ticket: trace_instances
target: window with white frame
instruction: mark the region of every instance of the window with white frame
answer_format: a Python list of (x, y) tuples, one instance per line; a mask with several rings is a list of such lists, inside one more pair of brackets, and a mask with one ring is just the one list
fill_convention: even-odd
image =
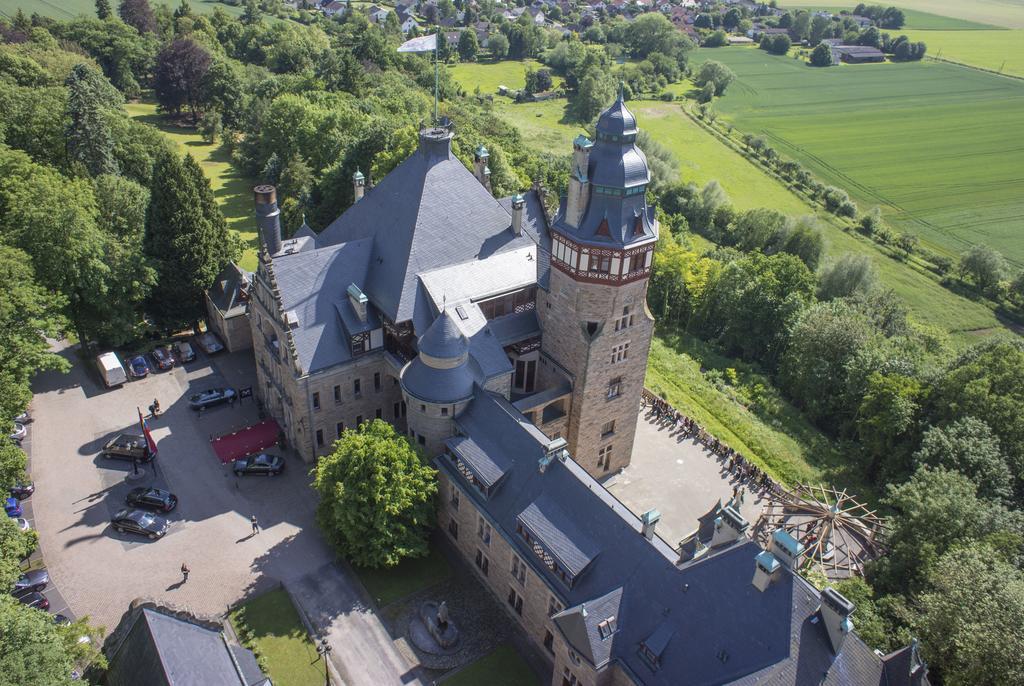
[(628, 359), (629, 342), (625, 342), (613, 347), (611, 355), (611, 363), (614, 364), (621, 362)]

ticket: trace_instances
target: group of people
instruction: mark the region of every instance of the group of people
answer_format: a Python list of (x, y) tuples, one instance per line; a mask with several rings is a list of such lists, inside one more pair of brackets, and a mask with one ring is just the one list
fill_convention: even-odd
[(742, 500), (742, 494), (747, 488), (755, 492), (767, 491), (778, 492), (782, 489), (767, 473), (745, 458), (739, 453), (705, 430), (695, 421), (675, 409), (666, 400), (645, 391), (642, 398), (642, 407), (649, 409), (649, 416), (653, 416), (659, 424), (670, 427), (670, 432), (685, 437), (693, 437), (716, 455), (722, 458), (729, 473), (737, 477), (737, 484), (734, 489), (734, 499)]

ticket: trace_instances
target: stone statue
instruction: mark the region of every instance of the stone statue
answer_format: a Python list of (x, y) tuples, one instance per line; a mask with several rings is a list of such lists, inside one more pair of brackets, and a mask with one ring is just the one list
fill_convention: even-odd
[(437, 622), (439, 627), (443, 628), (447, 626), (448, 622), (448, 610), (447, 606), (446, 601), (442, 601), (439, 605), (437, 611)]

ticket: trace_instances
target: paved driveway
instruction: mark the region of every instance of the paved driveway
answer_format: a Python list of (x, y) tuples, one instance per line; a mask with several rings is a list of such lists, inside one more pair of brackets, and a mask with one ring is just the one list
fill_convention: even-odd
[[(32, 433), (32, 473), (37, 489), (32, 501), (42, 552), (51, 575), (76, 616), (90, 615), (93, 624), (112, 630), (133, 599), (143, 597), (184, 606), (199, 614), (221, 614), (231, 605), (279, 580), (290, 587), (315, 570), (332, 569), (333, 554), (320, 537), (314, 522), (315, 500), (309, 488), (308, 468), (297, 458), (290, 460), (283, 476), (235, 478), (228, 465), (219, 464), (209, 444), (209, 438), (257, 421), (257, 410), (251, 401), (209, 410), (199, 416), (187, 407), (188, 393), (214, 386), (246, 387), (256, 378), (250, 354), (208, 357), (108, 392), (90, 368), (65, 349), (74, 366), (69, 375), (47, 373), (36, 379)], [(160, 452), (139, 484), (165, 487), (180, 496), (167, 536), (155, 542), (114, 533), (108, 525), (111, 514), (123, 505), (131, 464), (99, 457), (101, 446), (118, 431), (138, 432), (136, 407), (146, 408), (157, 397), (165, 413), (150, 424)], [(372, 611), (334, 603), (338, 615), (320, 613), (318, 626), (337, 625), (328, 635), (331, 641), (344, 641), (346, 633), (366, 634), (374, 639), (388, 636)], [(388, 640), (378, 645), (378, 663), (389, 667), (375, 672), (373, 661), (349, 683), (386, 684), (402, 659)], [(249, 517), (256, 514), (263, 532), (252, 536)], [(182, 583), (180, 568), (183, 561), (192, 570), (187, 583)], [(331, 657), (347, 655), (341, 645)], [(312, 597), (310, 606), (324, 603)]]

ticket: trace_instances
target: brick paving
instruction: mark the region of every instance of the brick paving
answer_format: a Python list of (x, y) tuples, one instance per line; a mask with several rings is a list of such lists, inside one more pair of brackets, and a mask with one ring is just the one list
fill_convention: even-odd
[[(194, 362), (111, 391), (102, 388), (91, 364), (83, 364), (69, 349), (63, 352), (74, 365), (70, 374), (43, 373), (34, 384), (32, 440), (32, 476), (38, 489), (31, 499), (43, 556), (52, 578), (76, 616), (89, 615), (93, 624), (112, 631), (132, 600), (141, 596), (189, 608), (199, 614), (220, 614), (233, 604), (279, 582), (292, 587), (315, 572), (331, 581), (325, 592), (344, 584), (362, 590), (336, 563), (314, 522), (316, 499), (309, 490), (309, 468), (292, 455), (282, 477), (236, 477), (215, 458), (209, 438), (258, 421), (255, 403), (249, 400), (196, 414), (186, 405), (189, 393), (215, 386), (247, 387), (255, 377), (251, 355), (244, 353), (201, 358)], [(119, 431), (138, 432), (136, 407), (147, 408), (158, 397), (164, 413), (150, 424), (160, 453), (139, 484), (166, 487), (179, 496), (179, 506), (171, 516), (170, 532), (158, 542), (115, 533), (108, 526), (110, 515), (123, 504), (131, 464), (98, 456), (104, 442)], [(398, 684), (409, 669), (371, 609), (329, 603), (314, 594), (303, 605), (335, 609), (339, 614), (317, 618), (335, 629), (326, 635), (335, 647), (331, 659), (341, 668), (349, 644), (372, 645), (377, 656), (359, 667), (349, 684)], [(262, 531), (252, 536), (249, 517), (256, 514)], [(183, 561), (192, 570), (183, 584), (180, 569)]]
[[(655, 531), (671, 545), (676, 546), (680, 540), (697, 528), (697, 518), (712, 508), (720, 499), (724, 503), (731, 498), (735, 482), (724, 467), (724, 461), (693, 439), (677, 436), (640, 410), (631, 464), (621, 473), (611, 477), (605, 483), (609, 490), (633, 512), (638, 515), (656, 508), (662, 515)], [(765, 501), (749, 493), (749, 488), (740, 512), (753, 526)]]

